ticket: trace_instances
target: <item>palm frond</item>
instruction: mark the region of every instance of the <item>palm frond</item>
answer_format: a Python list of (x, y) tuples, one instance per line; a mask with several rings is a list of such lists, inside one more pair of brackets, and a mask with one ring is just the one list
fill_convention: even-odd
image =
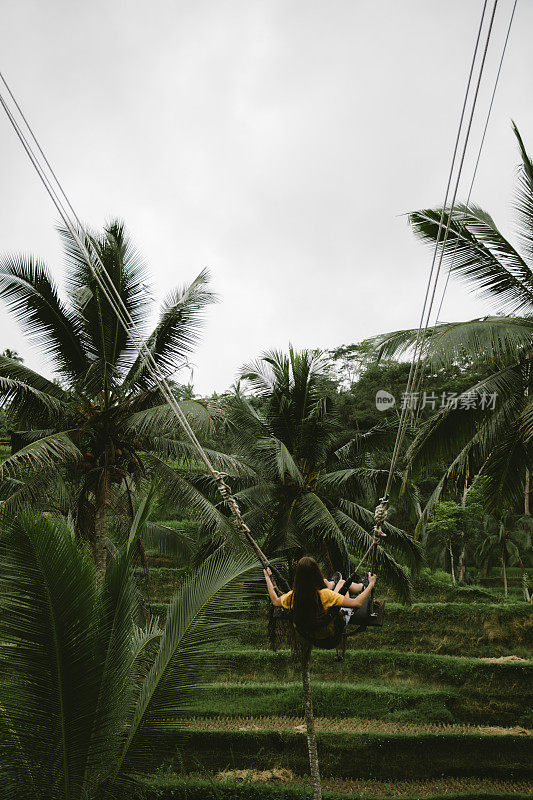
[(530, 259), (533, 259), (533, 163), (526, 150), (522, 139), (515, 123), (513, 121), (513, 129), (517, 139), (519, 146), (522, 162), (519, 170), (517, 196), (515, 207), (518, 217), (518, 233), (520, 241)]
[(185, 509), (213, 535), (218, 535), (233, 541), (239, 541), (235, 526), (233, 525), (230, 517), (222, 513), (217, 504), (208, 498), (204, 492), (179, 472), (153, 454), (146, 454), (144, 460), (147, 473), (157, 479), (161, 479), (159, 486), (162, 498), (169, 505), (173, 504), (179, 508)]
[(527, 398), (521, 417), (521, 432), (526, 443), (529, 443), (533, 437), (533, 398)]
[(137, 545), (139, 540), (145, 532), (147, 523), (152, 510), (156, 487), (156, 483), (152, 483), (146, 495), (141, 499), (130, 527), (129, 535), (127, 541), (125, 551), (127, 557), (131, 558), (134, 549)]
[(160, 555), (179, 559), (182, 562), (188, 563), (190, 559), (194, 543), (187, 531), (178, 527), (171, 527), (156, 523), (148, 522), (145, 527), (143, 534), (143, 543), (147, 549), (153, 549), (160, 553)]
[(21, 469), (28, 468), (33, 470), (54, 467), (67, 463), (72, 463), (82, 459), (82, 454), (70, 438), (67, 432), (58, 432), (50, 435), (29, 444), (16, 453), (10, 456), (0, 463), (0, 480), (4, 477), (17, 474)]
[(253, 450), (254, 457), (261, 462), (263, 475), (267, 480), (277, 480), (282, 482), (287, 478), (296, 485), (303, 487), (305, 482), (304, 476), (302, 474), (285, 444), (280, 440), (274, 437), (258, 439), (255, 443)]
[[(518, 360), (525, 353), (530, 351), (533, 334), (533, 319), (529, 316), (519, 317), (499, 316), (474, 319), (466, 322), (444, 323), (429, 327), (425, 339), (423, 349), (424, 366), (435, 370), (452, 363), (466, 360), (475, 363), (509, 364)], [(383, 334), (367, 340), (364, 344), (368, 351), (377, 354), (379, 358), (396, 358), (408, 353), (414, 346), (419, 332), (415, 329)]]
[[(206, 467), (198, 452), (197, 447), (188, 441), (172, 439), (160, 436), (152, 436), (147, 440), (152, 450), (163, 456), (183, 462), (191, 472), (195, 469), (205, 471)], [(202, 446), (203, 450), (213, 467), (235, 477), (250, 479), (256, 477), (256, 471), (240, 458)]]
[[(199, 333), (203, 323), (203, 312), (208, 305), (216, 302), (216, 297), (208, 288), (210, 278), (208, 270), (202, 270), (195, 280), (189, 285), (174, 291), (165, 299), (158, 324), (146, 341), (146, 345), (163, 376), (168, 377), (187, 364), (187, 358), (199, 340)], [(126, 383), (132, 386), (145, 388), (153, 385), (153, 379), (140, 357), (135, 360), (126, 378)]]
[(336, 546), (342, 557), (344, 564), (348, 563), (348, 551), (346, 539), (342, 530), (337, 523), (333, 509), (328, 508), (323, 499), (313, 492), (306, 492), (294, 504), (293, 512), (296, 528), (301, 531), (307, 531), (325, 541), (331, 540)]
[[(125, 421), (125, 426), (142, 436), (164, 436), (181, 432), (182, 428), (174, 412), (167, 402), (160, 405), (138, 411), (130, 415)], [(205, 403), (194, 400), (189, 401), (178, 401), (178, 405), (195, 431), (209, 432), (212, 425), (212, 417)]]
[(261, 358), (242, 366), (238, 378), (247, 382), (255, 395), (269, 399), (276, 389), (289, 389), (290, 383), (290, 365), (289, 358), (280, 351), (267, 351)]
[[(346, 531), (356, 538), (348, 538), (349, 543), (357, 547), (360, 553), (362, 544), (365, 544), (365, 550), (371, 540), (374, 523), (374, 515), (372, 511), (351, 500), (341, 499), (338, 504), (338, 510), (343, 516), (343, 523), (342, 528), (347, 525)], [(423, 553), (420, 543), (415, 540), (412, 535), (388, 522), (384, 522), (383, 530), (386, 535), (384, 542), (381, 546), (382, 550), (392, 553), (407, 564), (411, 570), (417, 570), (422, 563)], [(348, 523), (348, 519), (355, 523), (356, 527)]]
[[(468, 444), (473, 462), (479, 468), (503, 431), (514, 421), (516, 414), (520, 414), (524, 405), (523, 377), (520, 367), (512, 366), (501, 370), (462, 393), (452, 405), (440, 410), (421, 427), (407, 455), (417, 469), (439, 460), (449, 464), (450, 459), (455, 459), (457, 452)], [(494, 409), (490, 406), (494, 397)], [(485, 405), (481, 400), (486, 399)]]
[(501, 432), (482, 468), (482, 474), (486, 480), (486, 504), (489, 511), (494, 512), (517, 505), (524, 498), (525, 478), (526, 470), (530, 464), (530, 456), (520, 434), (518, 421), (507, 425)]
[(141, 504), (132, 526), (126, 547), (118, 551), (108, 562), (105, 574), (98, 588), (97, 607), (97, 623), (96, 660), (94, 675), (97, 681), (97, 693), (91, 715), (87, 721), (88, 747), (84, 779), (85, 786), (91, 789), (87, 794), (96, 793), (102, 778), (102, 767), (111, 770), (119, 757), (123, 740), (123, 725), (136, 699), (136, 676), (132, 669), (136, 662), (132, 655), (132, 640), (134, 633), (134, 625), (139, 615), (140, 597), (131, 564), (135, 543), (144, 526), (151, 499), (150, 494)]
[(273, 434), (273, 432), (268, 420), (259, 410), (255, 409), (247, 399), (237, 395), (224, 403), (223, 412), (235, 445), (238, 451), (249, 455), (256, 441)]
[(69, 392), (64, 389), (58, 384), (46, 378), (40, 374), (30, 369), (22, 363), (13, 359), (0, 354), (0, 376), (10, 379), (23, 384), (39, 392), (43, 393), (59, 402), (67, 403), (69, 396)]
[[(0, 687), (0, 705), (15, 732), (26, 762), (30, 764), (40, 790), (45, 787), (57, 787), (65, 796), (80, 798), (87, 757), (86, 720), (90, 718), (95, 704), (97, 685), (90, 667), (95, 662), (96, 640), (95, 614), (96, 600), (96, 577), (91, 557), (79, 549), (70, 532), (51, 520), (20, 516), (14, 519), (4, 519), (0, 548), (0, 570), (2, 589), (0, 623), (0, 659), (3, 677)], [(0, 764), (3, 780), (11, 779)]]
[(233, 556), (218, 550), (178, 590), (170, 605), (164, 632), (152, 667), (144, 683), (132, 715), (119, 769), (126, 758), (129, 766), (142, 759), (145, 748), (150, 747), (150, 730), (186, 710), (198, 685), (207, 681), (215, 668), (213, 656), (220, 644), (232, 630), (231, 620), (242, 607), (244, 578), (249, 583), (252, 571), (259, 572), (257, 561), (248, 555)]
[(68, 415), (68, 407), (60, 400), (21, 381), (12, 378), (0, 376), (0, 398), (8, 407), (13, 416), (27, 426), (48, 424), (59, 421)]
[(147, 299), (150, 295), (146, 285), (147, 273), (143, 261), (129, 239), (123, 222), (117, 220), (107, 223), (101, 235), (89, 230), (79, 232), (92, 261), (92, 269), (87, 256), (69, 230), (58, 228), (63, 241), (68, 269), (68, 287), (72, 302), (83, 324), (87, 345), (91, 352), (93, 377), (96, 386), (99, 380), (112, 380), (118, 371), (129, 369), (136, 356), (136, 351), (127, 333), (122, 327), (115, 312), (102, 292), (93, 273), (93, 269), (100, 273), (102, 263), (113, 286), (129, 313), (137, 329), (142, 332), (145, 328)]
[[(444, 225), (451, 224), (444, 252), (444, 262), (456, 273), (466, 280), (475, 290), (497, 302), (500, 310), (512, 314), (532, 309), (533, 301), (533, 276), (530, 267), (499, 231), (489, 214), (473, 204), (467, 208), (459, 203), (454, 210), (449, 221), (449, 212), (444, 212)], [(442, 210), (438, 208), (418, 211), (410, 215), (410, 221), (416, 234), (423, 240), (433, 243), (437, 240)]]
[(17, 318), (24, 330), (41, 351), (50, 355), (59, 369), (66, 375), (74, 379), (80, 378), (88, 370), (89, 363), (83, 342), (83, 332), (77, 315), (63, 303), (45, 265), (31, 256), (18, 255), (6, 256), (0, 258), (0, 295)]
[(55, 465), (40, 469), (24, 470), (22, 477), (16, 478), (8, 476), (0, 480), (0, 502), (4, 508), (12, 511), (21, 510), (29, 511), (36, 508), (65, 514), (69, 513), (73, 498), (72, 487), (66, 481), (62, 471)]

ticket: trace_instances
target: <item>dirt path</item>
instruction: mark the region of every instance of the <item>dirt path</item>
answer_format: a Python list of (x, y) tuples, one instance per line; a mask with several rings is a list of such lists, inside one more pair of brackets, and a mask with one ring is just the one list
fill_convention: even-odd
[[(315, 721), (316, 730), (322, 732), (342, 732), (395, 733), (443, 733), (501, 735), (517, 734), (530, 735), (530, 730), (517, 726), (511, 727), (426, 723), (395, 722), (354, 718), (340, 719), (318, 718)], [(234, 718), (220, 717), (190, 717), (180, 721), (188, 728), (209, 731), (213, 730), (254, 731), (268, 730), (305, 732), (305, 723), (302, 717), (238, 717)]]

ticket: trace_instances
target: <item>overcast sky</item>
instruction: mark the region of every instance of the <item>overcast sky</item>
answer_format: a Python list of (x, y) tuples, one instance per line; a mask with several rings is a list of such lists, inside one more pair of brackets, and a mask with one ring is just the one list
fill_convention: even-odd
[[(116, 215), (124, 219), (152, 274), (154, 297), (159, 301), (171, 287), (192, 280), (204, 266), (209, 267), (221, 302), (208, 310), (202, 342), (194, 356), (194, 386), (199, 393), (222, 391), (234, 381), (240, 365), (271, 347), (335, 347), (381, 332), (417, 325), (431, 252), (413, 238), (403, 215), (408, 211), (441, 203), (483, 0), (227, 0), (77, 1), (5, 0), (2, 5), (0, 63), (81, 217), (93, 227)], [(512, 238), (512, 193), (518, 154), (510, 119), (516, 120), (527, 146), (533, 151), (532, 58), (533, 3), (520, 0), (472, 200), (491, 211), (500, 227)], [(0, 251), (29, 251), (48, 261), (60, 285), (63, 271), (54, 210), (5, 118), (0, 118)], [(499, 0), (490, 55), (463, 186), (468, 186), (513, 0)], [(464, 320), (490, 310), (461, 284), (452, 283), (440, 317)], [(31, 367), (50, 372), (43, 356), (30, 347), (2, 307), (0, 348), (17, 348)]]

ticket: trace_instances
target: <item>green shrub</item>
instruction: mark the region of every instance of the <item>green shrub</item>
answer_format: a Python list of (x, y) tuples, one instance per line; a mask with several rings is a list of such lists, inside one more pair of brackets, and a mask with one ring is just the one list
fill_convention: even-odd
[[(432, 683), (460, 686), (476, 691), (487, 689), (491, 692), (519, 694), (532, 691), (533, 681), (533, 662), (489, 662), (481, 659), (394, 650), (347, 650), (343, 662), (334, 661), (334, 652), (314, 650), (312, 657), (312, 672), (315, 677), (362, 679), (375, 678), (425, 681)], [(227, 668), (226, 675), (255, 676), (259, 675), (277, 679), (298, 676), (300, 668), (298, 661), (293, 658), (290, 650), (279, 650), (275, 652), (263, 649), (241, 648), (228, 653), (226, 661)]]
[[(533, 721), (531, 698), (531, 685), (517, 683), (517, 691), (498, 686), (495, 692), (492, 683), (479, 681), (477, 687), (461, 686), (438, 688), (395, 682), (371, 681), (367, 678), (359, 683), (337, 681), (313, 681), (313, 704), (315, 716), (333, 718), (369, 718), (389, 721), (436, 722), (489, 725), (530, 725)], [(279, 680), (275, 682), (242, 682), (234, 683), (225, 680), (200, 689), (190, 707), (192, 713), (207, 716), (247, 717), (252, 716), (303, 716), (301, 685), (299, 681)]]
[[(391, 686), (384, 684), (353, 684), (337, 682), (313, 682), (313, 708), (316, 717), (322, 716), (342, 718), (359, 716), (402, 721), (426, 721), (453, 722), (454, 718), (448, 706), (460, 706), (460, 697), (456, 692), (404, 686)], [(210, 716), (301, 716), (303, 712), (302, 688), (300, 682), (250, 683), (224, 683), (210, 685), (198, 690), (196, 699), (191, 706), (192, 712)]]

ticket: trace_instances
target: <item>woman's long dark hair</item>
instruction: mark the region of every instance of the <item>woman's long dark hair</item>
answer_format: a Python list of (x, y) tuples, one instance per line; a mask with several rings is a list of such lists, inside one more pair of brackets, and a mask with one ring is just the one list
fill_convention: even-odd
[(319, 593), (320, 589), (326, 588), (324, 577), (316, 560), (309, 556), (304, 556), (299, 560), (294, 577), (292, 605), (294, 623), (298, 626), (305, 628), (324, 612)]

